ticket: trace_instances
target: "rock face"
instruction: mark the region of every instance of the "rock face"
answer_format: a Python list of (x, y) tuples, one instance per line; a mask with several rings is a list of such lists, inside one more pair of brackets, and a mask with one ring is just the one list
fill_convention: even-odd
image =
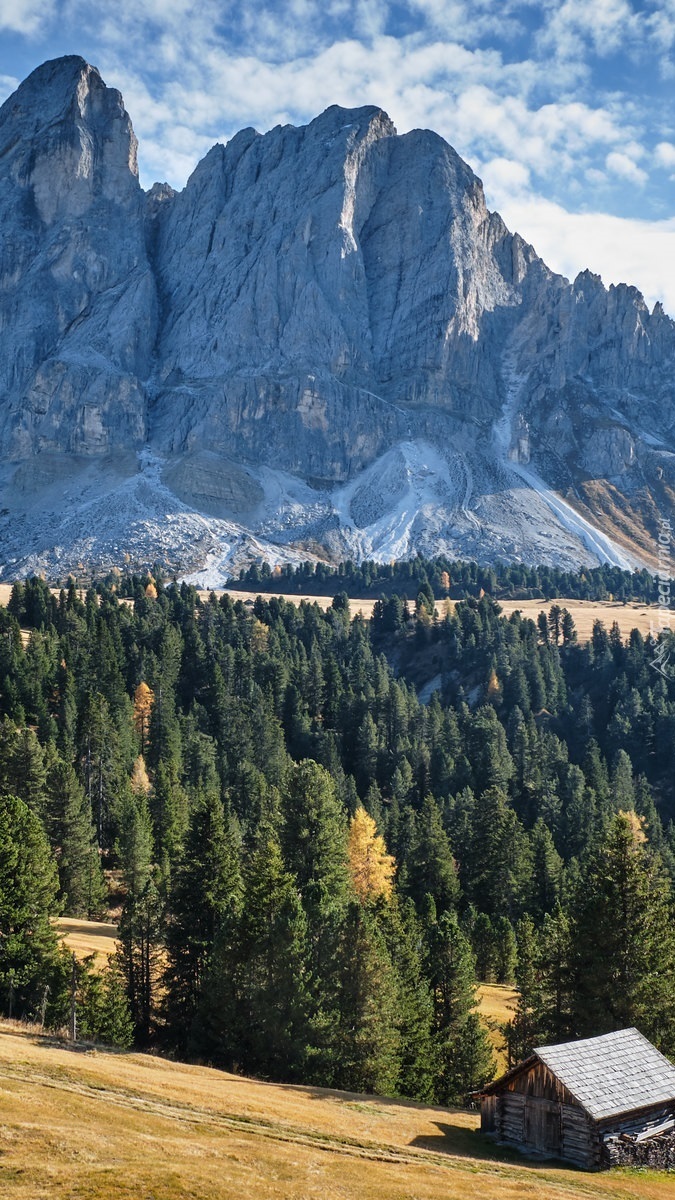
[(180, 194), (161, 184), (144, 195), (138, 182), (135, 137), (121, 99), (82, 58), (70, 57), (40, 66), (0, 109), (0, 441), (7, 522), (0, 530), (0, 558), (6, 576), (39, 566), (61, 575), (81, 560), (96, 565), (162, 558), (179, 571), (211, 562), (216, 573), (252, 557), (377, 556), (443, 551), (488, 560), (498, 557), (566, 563), (649, 560), (655, 555), (658, 518), (672, 513), (675, 436), (675, 326), (658, 305), (651, 314), (635, 288), (605, 287), (588, 271), (569, 285), (486, 208), (481, 183), (449, 145), (428, 130), (398, 136), (387, 115), (375, 108), (329, 109), (305, 128), (279, 127), (262, 136), (249, 128), (208, 152)]
[(141, 380), (148, 377), (156, 330), (156, 291), (143, 236), (143, 196), (138, 183), (135, 137), (119, 93), (106, 87), (96, 70), (77, 58), (65, 58), (38, 68), (0, 108), (0, 227), (3, 231), (0, 270), (0, 324), (3, 352), (0, 358), (0, 432), (3, 456), (21, 460), (47, 450), (87, 455), (143, 445), (147, 432), (145, 392)]

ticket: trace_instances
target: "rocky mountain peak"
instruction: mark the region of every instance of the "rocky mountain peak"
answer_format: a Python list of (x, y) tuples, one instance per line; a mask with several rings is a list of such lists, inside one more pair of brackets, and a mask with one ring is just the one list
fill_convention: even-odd
[[(399, 557), (417, 552), (561, 563), (649, 561), (658, 513), (671, 511), (675, 485), (675, 326), (658, 305), (650, 315), (636, 288), (606, 287), (588, 270), (571, 283), (547, 268), (533, 249), (486, 207), (481, 181), (437, 133), (416, 129), (400, 137), (382, 108), (332, 106), (305, 126), (280, 125), (263, 134), (249, 127), (208, 151), (180, 193), (161, 183), (142, 193), (137, 178), (135, 137), (121, 97), (83, 59), (72, 56), (39, 67), (0, 109), (0, 329), (0, 491), (9, 524), (0, 526), (0, 559), (63, 574), (80, 560), (113, 566), (125, 549), (133, 562), (162, 558), (176, 571), (214, 561), (222, 573), (254, 557)], [(62, 514), (63, 487), (80, 500), (67, 520)]]
[(137, 141), (120, 93), (106, 86), (97, 70), (77, 55), (46, 62), (35, 70), (0, 109), (0, 154), (6, 157), (6, 173), (20, 188), (29, 190), (41, 219), (47, 226), (58, 220), (80, 217), (102, 195), (123, 205), (138, 193)]

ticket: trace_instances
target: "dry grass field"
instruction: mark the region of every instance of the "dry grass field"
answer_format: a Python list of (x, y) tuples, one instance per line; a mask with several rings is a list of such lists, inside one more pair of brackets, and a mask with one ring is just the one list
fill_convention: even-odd
[(497, 1063), (498, 1073), (505, 1071), (507, 1067), (504, 1039), (500, 1031), (500, 1027), (510, 1020), (514, 1013), (517, 1001), (517, 994), (514, 988), (508, 985), (494, 984), (481, 984), (478, 989), (479, 1004), (478, 1011), (487, 1027), (494, 1050)]
[(542, 611), (548, 613), (552, 605), (556, 604), (569, 611), (574, 621), (579, 641), (586, 641), (590, 639), (594, 620), (601, 620), (608, 629), (616, 621), (624, 638), (629, 635), (632, 629), (637, 628), (645, 637), (650, 631), (652, 623), (658, 633), (659, 611), (657, 607), (636, 603), (628, 603), (589, 601), (559, 599), (555, 601), (532, 600), (520, 601), (501, 600), (499, 603), (505, 615), (509, 616), (516, 610), (536, 621), (538, 614)]
[(0, 1024), (0, 1194), (4, 1200), (260, 1200), (522, 1200), (673, 1200), (673, 1180), (663, 1173), (616, 1172), (593, 1175), (531, 1161), (493, 1146), (477, 1133), (478, 1114), (310, 1088), (274, 1085), (147, 1056), (73, 1047), (6, 1022)]
[(57, 918), (54, 923), (63, 940), (64, 944), (81, 959), (93, 954), (101, 961), (106, 960), (116, 951), (117, 926), (111, 923), (97, 922), (65, 917)]

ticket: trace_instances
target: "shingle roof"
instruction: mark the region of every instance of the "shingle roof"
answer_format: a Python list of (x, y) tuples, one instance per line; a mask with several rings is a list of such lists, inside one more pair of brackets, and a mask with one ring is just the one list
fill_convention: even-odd
[(576, 1042), (534, 1048), (534, 1052), (565, 1086), (595, 1121), (669, 1101), (675, 1101), (675, 1068), (635, 1027)]

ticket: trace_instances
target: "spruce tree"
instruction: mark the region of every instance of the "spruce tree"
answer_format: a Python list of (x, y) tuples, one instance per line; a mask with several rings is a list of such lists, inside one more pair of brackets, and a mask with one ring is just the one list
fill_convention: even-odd
[(510, 984), (514, 983), (517, 957), (517, 947), (514, 929), (507, 916), (501, 915), (493, 922), (494, 938), (494, 966), (496, 982), (500, 984)]
[(588, 862), (572, 909), (573, 925), (571, 964), (573, 976), (572, 1022), (577, 1035), (592, 1035), (634, 1025), (666, 1052), (675, 1050), (675, 935), (673, 929), (673, 889), (659, 856), (650, 848), (640, 819), (633, 813), (615, 815)]
[(499, 788), (491, 787), (478, 798), (471, 814), (471, 828), (464, 860), (465, 891), (472, 902), (491, 917), (504, 913), (510, 917), (517, 916), (522, 909), (523, 898), (530, 869), (530, 853), (527, 837), (505, 794)]
[(167, 964), (162, 978), (165, 996), (164, 1013), (169, 1041), (183, 1052), (187, 1049), (203, 983), (209, 968), (216, 938), (222, 922), (233, 923), (237, 917), (241, 896), (241, 878), (237, 846), (227, 822), (219, 795), (213, 791), (208, 791), (199, 798), (191, 819), (182, 855), (170, 889), (165, 937)]
[(556, 850), (551, 832), (543, 820), (539, 818), (535, 824), (530, 837), (532, 869), (528, 892), (528, 910), (535, 920), (540, 922), (544, 915), (551, 912), (561, 897), (563, 866), (562, 861)]
[(121, 864), (126, 894), (119, 925), (120, 957), (127, 985), (127, 990), (136, 1038), (140, 1043), (147, 1043), (154, 1031), (155, 996), (159, 973), (159, 947), (162, 918), (162, 904), (153, 871), (153, 831), (145, 795), (135, 796), (129, 791), (123, 805), (117, 849)]
[(339, 1021), (336, 1052), (332, 1073), (333, 1085), (346, 1090), (392, 1095), (396, 1092), (400, 1069), (400, 1034), (397, 1027), (398, 983), (384, 937), (379, 927), (372, 905), (362, 905), (356, 901), (350, 903), (342, 929), (338, 1002)]
[(489, 916), (485, 913), (477, 913), (471, 934), (471, 941), (475, 959), (476, 976), (482, 982), (490, 982), (494, 979), (496, 963), (496, 944), (495, 931)]
[(403, 1095), (426, 1101), (433, 1101), (436, 1073), (436, 1050), (433, 1033), (433, 1006), (430, 986), (425, 974), (423, 938), (421, 925), (411, 901), (399, 902), (395, 899), (384, 907), (379, 917), (395, 975), (396, 987), (395, 1026), (399, 1039), (397, 1091)]
[(424, 910), (427, 896), (431, 896), (437, 912), (441, 913), (455, 906), (459, 897), (459, 881), (448, 837), (444, 829), (438, 805), (432, 796), (426, 796), (420, 812), (416, 814), (412, 841), (406, 860), (404, 889), (414, 902), (419, 913)]
[(58, 974), (58, 943), (49, 918), (57, 912), (58, 875), (42, 825), (25, 803), (17, 797), (0, 793), (0, 1006), (3, 1013), (9, 1013), (10, 1003), (14, 1017), (31, 1017), (34, 1013), (47, 985), (52, 988), (52, 1002), (56, 1002), (55, 979)]
[(509, 1067), (528, 1056), (535, 1045), (545, 1040), (541, 1037), (542, 1017), (542, 1000), (539, 969), (540, 963), (539, 938), (530, 915), (525, 915), (516, 925), (517, 954), (516, 977), (518, 999), (514, 1017), (503, 1026), (506, 1039)]
[(477, 1007), (475, 960), (470, 944), (460, 927), (455, 912), (446, 912), (437, 921), (431, 909), (428, 931), (428, 971), (432, 986), (438, 1069), (436, 1097), (443, 1104), (459, 1103), (470, 1092), (482, 1086), (494, 1073), (494, 1061), (487, 1033), (475, 1011)]
[(115, 956), (99, 971), (92, 956), (78, 965), (78, 1036), (86, 1040), (92, 1040), (126, 1050), (133, 1042), (134, 1027), (126, 991), (124, 975)]
[(52, 809), (62, 814), (58, 826), (58, 843), (57, 858), (63, 910), (67, 915), (86, 917), (91, 920), (103, 916), (105, 912), (107, 891), (89, 802), (73, 768), (68, 764), (58, 761), (49, 770), (47, 786)]
[(243, 871), (244, 887), (241, 913), (234, 932), (224, 921), (213, 955), (194, 1040), (196, 1049), (229, 1068), (278, 1079), (302, 1080), (309, 1042), (309, 1013), (306, 922), (296, 882), (284, 866), (278, 837), (271, 823), (264, 822)]

